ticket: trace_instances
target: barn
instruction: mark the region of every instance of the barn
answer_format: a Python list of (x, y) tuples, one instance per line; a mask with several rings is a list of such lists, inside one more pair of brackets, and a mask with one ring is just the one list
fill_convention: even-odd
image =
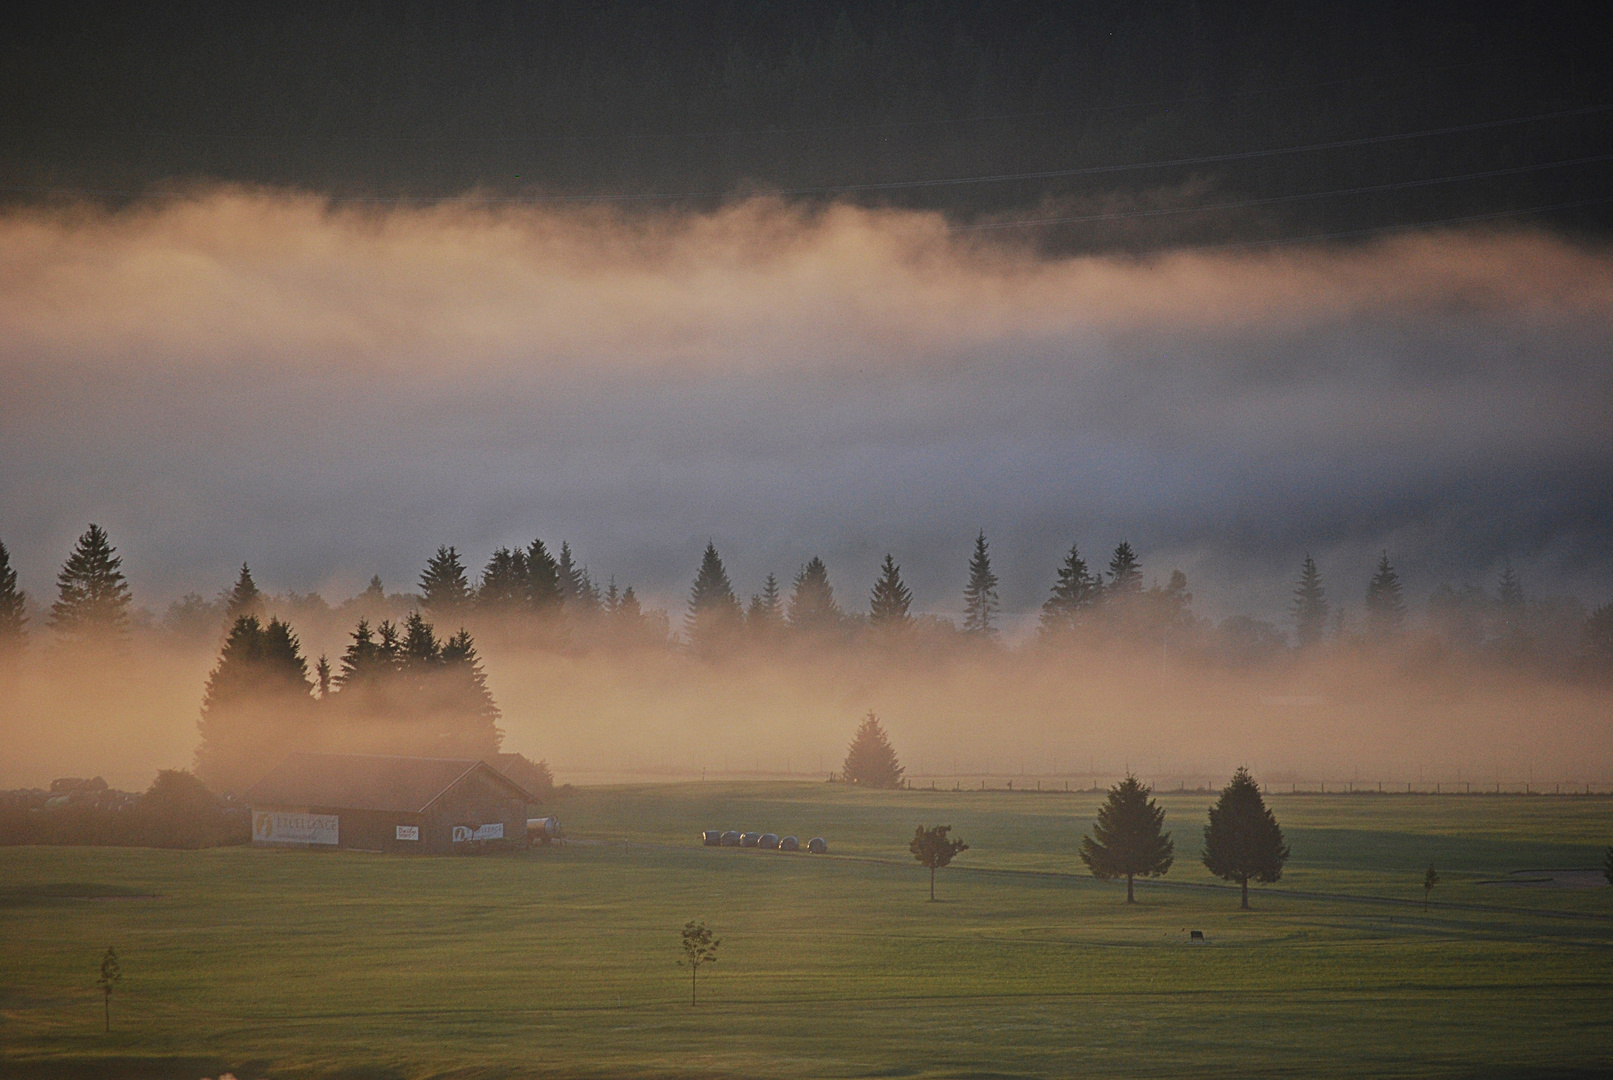
[(243, 800), (252, 810), (253, 844), (432, 854), (477, 850), (491, 843), (525, 842), (528, 803), (536, 801), (520, 786), (483, 761), (372, 755), (297, 753), (280, 763), (244, 793)]

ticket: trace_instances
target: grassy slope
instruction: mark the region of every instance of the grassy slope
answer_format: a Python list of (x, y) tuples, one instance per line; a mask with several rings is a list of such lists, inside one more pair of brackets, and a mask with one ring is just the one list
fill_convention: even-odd
[[(475, 1074), (944, 1075), (1186, 1074), (1545, 1074), (1613, 1068), (1613, 890), (1537, 890), (1476, 884), (1519, 867), (1596, 865), (1613, 825), (1609, 800), (1275, 797), (1295, 854), (1287, 876), (1243, 914), (1194, 860), (1206, 796), (1166, 796), (1182, 857), (1165, 882), (1139, 890), (1143, 905), (1126, 910), (1121, 887), (1079, 876), (1072, 852), (1098, 801), (1091, 795), (868, 793), (816, 785), (707, 785), (583, 789), (560, 811), (572, 836), (601, 840), (514, 858), (426, 859), (234, 849), (192, 853), (95, 849), (0, 849), (0, 1074), (93, 1074), (152, 1066), (158, 1075), (299, 1075), (430, 1076), (472, 1066)], [(742, 826), (829, 837), (837, 854), (829, 859), (695, 847), (698, 828)], [(917, 823), (950, 822), (972, 846), (940, 879), (941, 904), (926, 904), (924, 873), (905, 856), (906, 841)], [(694, 1010), (676, 960), (676, 929), (689, 917), (705, 917), (726, 941)], [(117, 944), (127, 975), (114, 1005), (114, 1034), (102, 1036), (95, 969), (105, 944)], [(1444, 876), (1430, 913), (1414, 903), (1430, 858)], [(159, 899), (88, 899), (68, 893), (158, 893)], [(1388, 904), (1293, 892), (1399, 898)], [(1187, 946), (1186, 929), (1203, 929), (1211, 944)]]

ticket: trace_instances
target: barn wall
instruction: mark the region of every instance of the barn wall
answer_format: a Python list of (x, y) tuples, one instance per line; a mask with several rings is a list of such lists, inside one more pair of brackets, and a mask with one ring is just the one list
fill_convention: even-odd
[[(485, 774), (478, 772), (464, 778), (434, 803), (429, 809), (431, 843), (434, 850), (456, 850), (464, 847), (452, 842), (453, 826), (460, 825), (474, 828), (484, 825), (498, 823), (503, 825), (505, 842), (525, 842), (527, 805), (524, 799), (513, 797), (504, 786)], [(427, 829), (422, 829), (422, 839), (426, 837)]]

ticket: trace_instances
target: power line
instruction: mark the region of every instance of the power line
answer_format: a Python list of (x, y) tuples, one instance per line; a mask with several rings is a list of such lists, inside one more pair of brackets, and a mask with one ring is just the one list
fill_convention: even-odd
[[(550, 141), (589, 142), (743, 138), (841, 132), (896, 130), (966, 124), (995, 123), (1041, 117), (1070, 116), (1176, 106), (1205, 101), (1233, 101), (1304, 90), (1349, 85), (1372, 80), (1395, 81), (1409, 76), (1500, 65), (1524, 58), (1510, 55), (1441, 65), (1406, 68), (1384, 74), (1368, 72), (1344, 78), (1290, 83), (1274, 87), (1217, 93), (1206, 91), (1178, 96), (1116, 103), (971, 116), (927, 119), (697, 131), (623, 131), (592, 134), (553, 132), (543, 134), (492, 137), (450, 134), (331, 134), (318, 137), (320, 141), (426, 143), (468, 142), (514, 144)], [(139, 138), (202, 141), (266, 141), (280, 137), (259, 133), (149, 131), (129, 133)], [(126, 133), (121, 129), (78, 129), (38, 128), (59, 138), (93, 138)]]
[[(1613, 104), (1607, 104), (1437, 128), (1248, 151), (1058, 169), (928, 179), (853, 183), (785, 188), (757, 193), (783, 195), (826, 195), (994, 183), (1100, 175), (1262, 159), (1304, 153), (1353, 148), (1478, 131), (1613, 111)], [(631, 194), (508, 195), (504, 196), (472, 195), (430, 199), (410, 196), (344, 196), (334, 201), (379, 204), (416, 203), (486, 205), (508, 204), (665, 202), (727, 198), (733, 191), (702, 191)], [(89, 197), (141, 197), (180, 198), (191, 197), (186, 191), (48, 188), (10, 185), (0, 186), (0, 190), (21, 194), (70, 195)]]
[(1500, 177), (1601, 162), (1613, 161), (1613, 153), (1557, 161), (1441, 177), (1380, 184), (1190, 206), (1115, 212), (1048, 218), (979, 223), (954, 227), (959, 231), (983, 230), (1158, 217), (1203, 212), (1249, 208), (1330, 197), (1337, 197), (1397, 190)]

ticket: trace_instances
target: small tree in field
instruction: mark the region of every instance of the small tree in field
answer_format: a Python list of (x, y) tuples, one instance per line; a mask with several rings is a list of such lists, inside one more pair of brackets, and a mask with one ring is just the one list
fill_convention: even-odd
[(935, 901), (935, 871), (948, 865), (957, 854), (967, 849), (968, 845), (960, 840), (949, 839), (950, 826), (939, 826), (927, 829), (921, 825), (916, 830), (909, 848), (915, 859), (930, 869), (930, 901)]
[(122, 977), (121, 967), (114, 949), (109, 945), (102, 960), (98, 982), (104, 992), (105, 1032), (110, 1033), (110, 1001), (115, 987)]
[(875, 714), (871, 710), (858, 729), (849, 747), (843, 766), (843, 778), (846, 782), (874, 788), (896, 788), (901, 786), (904, 769), (899, 763), (896, 754)]
[(1238, 882), (1242, 890), (1240, 908), (1248, 910), (1248, 883), (1251, 878), (1262, 883), (1274, 883), (1279, 879), (1289, 851), (1275, 817), (1265, 805), (1258, 786), (1245, 768), (1239, 767), (1209, 812), (1209, 821), (1205, 828), (1203, 862), (1210, 871), (1226, 880)]
[(1133, 881), (1135, 875), (1157, 877), (1167, 872), (1173, 861), (1173, 842), (1162, 830), (1164, 811), (1150, 797), (1151, 789), (1130, 775), (1110, 789), (1106, 801), (1099, 810), (1092, 836), (1083, 837), (1079, 856), (1096, 878), (1107, 880), (1124, 876), (1127, 882), (1126, 903), (1135, 903)]
[(1440, 879), (1432, 862), (1427, 869), (1423, 883), (1423, 887), (1425, 891), (1425, 912), (1428, 908), (1430, 895), (1433, 888), (1439, 883)]
[(691, 1006), (696, 1005), (696, 979), (699, 965), (717, 962), (716, 951), (721, 942), (713, 938), (712, 932), (704, 923), (690, 920), (681, 931), (681, 942), (686, 958), (679, 961), (680, 966), (687, 965), (691, 971)]

